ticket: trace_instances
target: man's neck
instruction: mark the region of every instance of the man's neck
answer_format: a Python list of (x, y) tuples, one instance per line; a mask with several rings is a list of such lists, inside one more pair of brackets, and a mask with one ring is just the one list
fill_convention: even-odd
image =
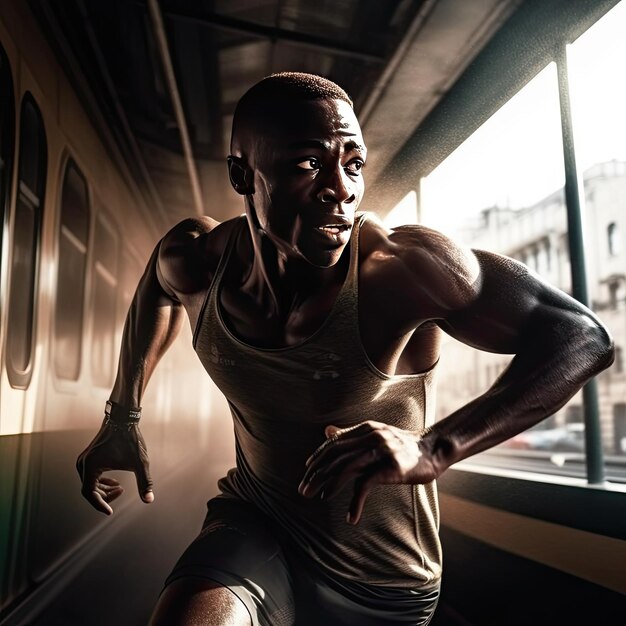
[(301, 257), (289, 256), (280, 251), (268, 237), (256, 228), (250, 228), (246, 257), (252, 256), (250, 268), (243, 280), (242, 288), (249, 293), (280, 317), (288, 317), (289, 313), (302, 302), (332, 286), (339, 281), (344, 281), (349, 261), (349, 245), (344, 251), (338, 263), (329, 267), (316, 267)]

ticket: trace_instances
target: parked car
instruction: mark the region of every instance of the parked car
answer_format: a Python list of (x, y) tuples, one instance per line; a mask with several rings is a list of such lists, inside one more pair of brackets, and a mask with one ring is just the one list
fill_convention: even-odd
[(527, 450), (536, 450), (580, 452), (584, 452), (585, 447), (584, 434), (584, 423), (577, 422), (550, 429), (533, 429), (525, 431), (506, 441), (502, 445), (508, 448)]

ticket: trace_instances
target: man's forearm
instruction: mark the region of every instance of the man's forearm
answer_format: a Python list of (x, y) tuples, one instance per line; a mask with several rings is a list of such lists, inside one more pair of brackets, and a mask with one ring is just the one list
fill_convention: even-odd
[(488, 391), (434, 425), (425, 435), (421, 444), (430, 454), (439, 474), (452, 464), (500, 443), (539, 422), (558, 410), (590, 379), (612, 363), (614, 350), (612, 342), (605, 329), (586, 316), (583, 320), (571, 311), (561, 315), (562, 319), (546, 326), (541, 321), (527, 333), (527, 338), (507, 369)]
[(163, 291), (157, 278), (156, 269), (158, 246), (150, 260), (136, 291), (126, 319), (122, 339), (116, 380), (110, 396), (111, 400), (127, 407), (139, 407), (146, 386), (157, 364), (177, 335), (183, 322), (184, 312), (181, 304), (175, 301)]

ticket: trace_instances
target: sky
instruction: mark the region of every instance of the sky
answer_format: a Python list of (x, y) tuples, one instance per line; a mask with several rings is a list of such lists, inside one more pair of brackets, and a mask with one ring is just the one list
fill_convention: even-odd
[[(422, 223), (452, 234), (456, 226), (479, 213), (481, 209), (496, 205), (504, 207), (520, 208), (532, 205), (563, 185), (564, 177), (556, 65), (551, 63), (524, 87), (422, 182)], [(613, 159), (626, 160), (626, 82), (624, 71), (626, 64), (626, 0), (622, 1), (568, 47), (568, 63), (578, 168), (582, 172), (596, 163)], [(416, 201), (409, 197), (404, 204), (404, 217)]]

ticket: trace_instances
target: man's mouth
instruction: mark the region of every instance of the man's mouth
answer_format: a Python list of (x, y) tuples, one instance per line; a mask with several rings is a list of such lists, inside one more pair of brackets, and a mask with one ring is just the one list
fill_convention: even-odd
[(351, 228), (351, 224), (339, 224), (336, 223), (332, 224), (328, 224), (317, 226), (316, 230), (325, 237), (334, 242), (342, 245), (346, 243), (349, 239)]
[(319, 226), (317, 228), (325, 233), (329, 233), (335, 235), (340, 233), (351, 228), (347, 225), (339, 224), (331, 224), (327, 225)]

